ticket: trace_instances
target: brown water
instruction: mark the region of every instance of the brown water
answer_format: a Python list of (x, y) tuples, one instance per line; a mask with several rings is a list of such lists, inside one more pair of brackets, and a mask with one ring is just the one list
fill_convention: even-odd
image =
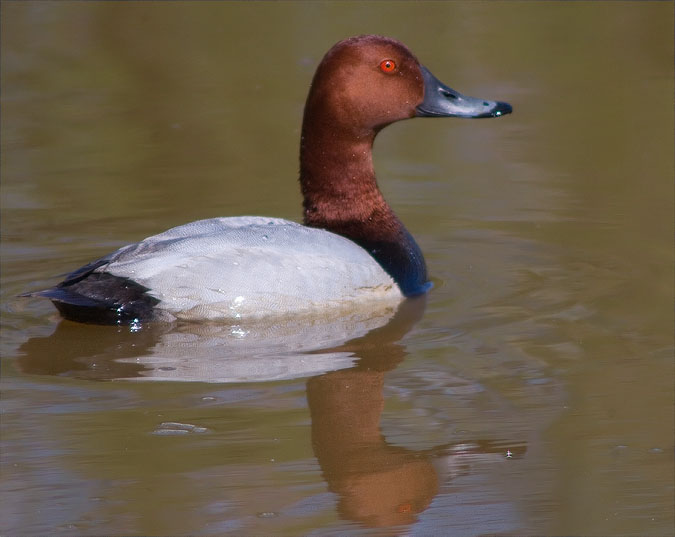
[[(673, 160), (673, 5), (667, 2), (191, 3), (2, 2), (2, 488), (0, 530), (1, 535), (463, 535), (673, 535)], [(515, 114), (498, 120), (416, 120), (391, 126), (378, 137), (375, 156), (382, 189), (424, 250), (436, 286), (425, 300), (407, 303), (397, 312), (329, 319), (288, 319), (280, 325), (148, 327), (138, 331), (61, 322), (48, 302), (15, 298), (20, 293), (54, 284), (58, 276), (122, 245), (193, 219), (255, 213), (299, 220), (297, 147), (303, 102), (314, 67), (327, 48), (340, 38), (361, 33), (381, 33), (401, 38), (439, 78), (466, 94), (512, 102)]]

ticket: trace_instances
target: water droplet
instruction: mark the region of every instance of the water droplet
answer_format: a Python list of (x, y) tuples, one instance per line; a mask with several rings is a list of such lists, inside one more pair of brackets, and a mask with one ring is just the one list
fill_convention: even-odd
[(236, 337), (239, 338), (245, 338), (248, 333), (248, 331), (243, 329), (239, 327), (233, 327), (231, 330), (231, 334)]

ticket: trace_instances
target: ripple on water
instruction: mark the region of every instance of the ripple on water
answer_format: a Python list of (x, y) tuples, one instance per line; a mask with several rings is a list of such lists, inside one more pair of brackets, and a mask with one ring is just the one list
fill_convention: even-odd
[(182, 435), (191, 434), (200, 434), (208, 432), (207, 428), (185, 423), (173, 422), (161, 422), (158, 426), (152, 433), (153, 435), (164, 436)]

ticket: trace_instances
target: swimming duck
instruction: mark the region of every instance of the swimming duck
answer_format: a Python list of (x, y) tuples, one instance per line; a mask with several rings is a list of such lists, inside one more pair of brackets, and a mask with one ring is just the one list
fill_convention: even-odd
[(396, 121), (416, 117), (498, 117), (512, 112), (510, 104), (467, 97), (441, 83), (401, 42), (388, 37), (365, 35), (339, 41), (325, 54), (313, 78), (304, 110), (300, 148), (300, 180), (304, 213), (303, 225), (278, 218), (251, 216), (206, 219), (182, 225), (127, 246), (77, 269), (53, 288), (24, 295), (49, 298), (64, 318), (84, 322), (126, 324), (147, 321), (254, 319), (271, 315), (298, 314), (330, 308), (351, 308), (376, 301), (395, 302), (427, 292), (431, 286), (422, 252), (414, 239), (384, 199), (377, 185), (372, 158), (372, 145), (379, 130)]

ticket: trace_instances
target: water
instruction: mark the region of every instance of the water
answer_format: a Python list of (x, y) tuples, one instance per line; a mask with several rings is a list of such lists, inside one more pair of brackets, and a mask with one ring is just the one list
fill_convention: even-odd
[[(481, 535), (488, 534), (673, 535), (673, 9), (670, 3), (198, 3), (70, 3), (20, 2), (2, 4), (2, 493), (0, 529), (4, 535)], [(424, 250), (435, 286), (426, 299), (408, 303), (400, 310), (322, 319), (290, 319), (266, 326), (97, 327), (61, 322), (48, 302), (15, 298), (20, 293), (52, 285), (64, 273), (122, 245), (194, 219), (255, 213), (298, 220), (297, 149), (303, 103), (313, 70), (327, 48), (342, 37), (366, 32), (387, 34), (404, 40), (439, 79), (466, 95), (511, 102), (514, 114), (494, 120), (415, 120), (391, 126), (377, 137), (375, 160), (383, 192)]]

